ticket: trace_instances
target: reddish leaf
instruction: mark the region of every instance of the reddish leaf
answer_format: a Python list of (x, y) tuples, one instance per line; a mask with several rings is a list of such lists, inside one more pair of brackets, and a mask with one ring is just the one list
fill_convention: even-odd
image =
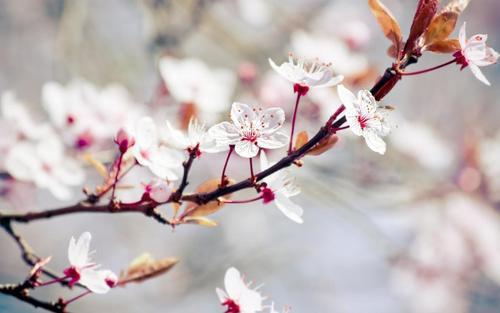
[(390, 11), (382, 4), (380, 0), (368, 0), (369, 5), (372, 12), (376, 18), (378, 22), (386, 37), (392, 42), (396, 49), (396, 51), (400, 51), (401, 47), (402, 38), (401, 31), (400, 27), (397, 21)]
[(446, 40), (451, 33), (452, 33), (455, 28), (458, 17), (458, 13), (447, 11), (443, 11), (434, 18), (431, 23), (429, 27), (425, 33), (424, 41), (426, 45), (428, 45), (438, 41)]
[(437, 11), (439, 2), (439, 0), (420, 0), (418, 4), (417, 8), (410, 31), (410, 33), (404, 49), (405, 53), (411, 52), (416, 46), (418, 40), (424, 32), (428, 27)]
[(456, 39), (444, 39), (446, 40), (437, 41), (425, 47), (426, 50), (438, 53), (452, 53), (457, 51), (461, 49), (460, 42)]

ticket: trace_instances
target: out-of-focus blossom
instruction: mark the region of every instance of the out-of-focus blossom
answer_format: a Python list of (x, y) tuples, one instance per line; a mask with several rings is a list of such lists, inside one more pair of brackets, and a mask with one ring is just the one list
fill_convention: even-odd
[(149, 117), (142, 117), (137, 123), (133, 135), (135, 139), (135, 143), (130, 150), (132, 154), (140, 165), (147, 167), (155, 175), (162, 179), (170, 180), (174, 180), (178, 179), (183, 160), (182, 153), (174, 149), (165, 146), (160, 143), (159, 132), (155, 122)]
[(330, 88), (322, 88), (318, 89), (314, 89), (309, 92), (308, 97), (315, 109), (317, 116), (320, 120), (320, 122), (326, 122), (329, 118), (335, 111), (334, 105), (339, 104), (340, 100), (335, 91)]
[(480, 167), (482, 172), (486, 178), (489, 196), (495, 201), (500, 201), (500, 164), (499, 160), (500, 152), (500, 133), (498, 133), (495, 138), (492, 138), (483, 140), (479, 143), (478, 152), (479, 153), (478, 158)]
[(200, 124), (196, 118), (191, 118), (189, 123), (188, 128), (187, 134), (173, 127), (169, 121), (166, 122), (167, 126), (166, 132), (166, 140), (168, 144), (176, 148), (181, 149), (194, 149), (196, 146), (202, 152), (213, 153), (218, 152), (225, 149), (225, 148), (217, 146), (215, 140), (208, 132), (205, 127), (205, 124), (201, 123)]
[(261, 27), (266, 25), (270, 23), (271, 17), (271, 11), (269, 5), (266, 1), (262, 0), (254, 0), (250, 1), (244, 0), (238, 0), (237, 3), (240, 14), (245, 21), (251, 25), (257, 27)]
[(166, 84), (169, 91), (176, 100), (183, 103), (194, 103), (201, 113), (204, 120), (214, 118), (214, 114), (218, 114), (227, 110), (236, 84), (236, 77), (234, 73), (226, 69), (211, 69), (204, 63), (200, 60), (191, 58), (181, 59), (165, 56), (159, 62), (159, 67), (161, 75)]
[(292, 34), (291, 41), (292, 49), (298, 56), (306, 58), (312, 58), (316, 57), (325, 62), (329, 62), (331, 70), (332, 70), (339, 74), (349, 77), (360, 73), (367, 70), (368, 66), (368, 60), (362, 55), (351, 51), (346, 43), (339, 39), (332, 36), (326, 37), (318, 35), (307, 33), (303, 31), (297, 31)]
[(283, 125), (285, 118), (284, 111), (280, 108), (272, 108), (264, 109), (255, 107), (251, 107), (247, 104), (235, 102), (232, 106), (231, 113), (232, 124), (226, 121), (213, 126), (209, 130), (210, 135), (215, 139), (219, 147), (229, 147), (229, 145), (235, 145), (235, 151), (241, 156), (247, 158), (251, 158), (256, 156), (260, 148), (271, 149), (275, 149), (280, 148), (286, 145), (288, 141), (288, 136), (278, 131)]
[(150, 198), (158, 203), (163, 203), (167, 201), (170, 197), (173, 191), (173, 184), (170, 182), (165, 181), (161, 180), (155, 180), (144, 186), (144, 191), (149, 197)]
[(222, 305), (227, 307), (226, 313), (251, 313), (263, 311), (263, 298), (261, 294), (255, 290), (250, 288), (243, 280), (237, 268), (231, 267), (226, 272), (224, 281), (225, 291), (216, 287), (216, 292)]
[(68, 258), (71, 266), (63, 271), (66, 277), (70, 279), (69, 283), (70, 287), (78, 283), (82, 284), (94, 293), (103, 294), (107, 293), (112, 288), (115, 286), (118, 280), (116, 275), (111, 270), (96, 270), (99, 266), (90, 259), (91, 252), (90, 249), (91, 234), (88, 232), (84, 232), (76, 242), (74, 237), (71, 238), (68, 250)]
[(359, 90), (357, 97), (350, 91), (342, 85), (338, 85), (338, 95), (345, 107), (345, 115), (350, 128), (355, 135), (364, 137), (369, 148), (377, 153), (384, 154), (386, 150), (386, 145), (381, 136), (385, 136), (389, 133), (390, 129), (389, 125), (384, 114), (381, 113), (382, 109), (379, 109), (376, 101), (372, 95), (368, 90)]
[[(273, 191), (274, 197), (273, 202), (282, 213), (296, 223), (303, 223), (302, 214), (303, 216), (303, 208), (290, 200), (290, 198), (300, 193), (300, 188), (296, 185), (295, 180), (287, 170), (281, 170), (265, 178), (264, 181), (269, 189)], [(262, 171), (270, 167), (268, 160), (264, 151), (260, 151), (260, 157), (261, 171)]]
[(77, 148), (85, 148), (98, 143), (108, 143), (120, 128), (136, 118), (140, 110), (137, 104), (132, 101), (126, 89), (119, 85), (114, 84), (101, 89), (84, 80), (76, 79), (65, 86), (55, 82), (49, 82), (44, 85), (42, 91), (43, 104), (49, 115), (54, 126), (62, 132), (64, 139)]
[(28, 142), (21, 142), (15, 145), (9, 152), (5, 160), (5, 167), (9, 174), (19, 180), (33, 182), (37, 187), (49, 189), (52, 194), (57, 198), (63, 200), (70, 199), (72, 194), (71, 187), (77, 186), (83, 183), (85, 175), (78, 162), (66, 156), (64, 150), (64, 146), (57, 136), (53, 134), (47, 136), (36, 143)]
[(466, 23), (464, 22), (459, 33), (459, 39), (461, 50), (456, 52), (454, 55), (458, 64), (462, 65), (462, 69), (468, 66), (476, 78), (485, 84), (489, 86), (490, 82), (486, 78), (480, 69), (482, 67), (494, 64), (498, 61), (499, 55), (493, 48), (486, 46), (487, 35), (483, 34), (478, 34), (474, 35), (468, 39), (466, 37)]
[(289, 58), (288, 62), (284, 62), (279, 67), (273, 60), (269, 59), (269, 62), (272, 68), (281, 76), (295, 84), (304, 87), (311, 88), (330, 87), (338, 84), (343, 80), (343, 76), (341, 75), (336, 76), (333, 69), (331, 68), (331, 64), (323, 63), (317, 59), (305, 59), (301, 58), (295, 59), (293, 55), (289, 53)]
[(260, 82), (260, 85), (258, 95), (260, 102), (265, 106), (269, 107), (276, 106), (280, 106), (286, 103), (292, 103), (294, 96), (290, 91), (290, 87), (288, 82), (277, 75), (275, 73), (273, 70), (268, 70), (264, 75)]
[(467, 294), (473, 286), (480, 272), (496, 283), (500, 284), (500, 219), (497, 212), (485, 204), (461, 194), (453, 194), (439, 202), (418, 207), (416, 219), (415, 238), (409, 249), (408, 256), (396, 261), (394, 271), (394, 287), (396, 291), (409, 298), (414, 312), (424, 313), (451, 312), (467, 312)]

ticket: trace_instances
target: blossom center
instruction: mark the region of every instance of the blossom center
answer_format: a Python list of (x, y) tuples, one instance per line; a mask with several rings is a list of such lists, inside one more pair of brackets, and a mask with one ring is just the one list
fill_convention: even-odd
[(465, 55), (461, 49), (453, 54), (453, 57), (455, 57), (455, 62), (460, 65), (461, 65), (461, 70), (468, 66), (469, 64), (469, 63)]
[(273, 191), (269, 188), (268, 187), (264, 187), (261, 192), (262, 192), (262, 197), (264, 205), (265, 204), (269, 203), (275, 200), (275, 195)]
[(364, 130), (367, 126), (367, 124), (370, 119), (371, 118), (361, 115), (360, 114), (357, 118), (359, 124), (362, 130)]
[(227, 299), (226, 301), (222, 303), (223, 306), (227, 306), (227, 311), (226, 309), (225, 313), (241, 313), (239, 305), (235, 303), (235, 301), (231, 299)]
[(63, 273), (67, 276), (66, 277), (70, 278), (70, 280), (68, 283), (69, 286), (72, 287), (79, 281), (81, 276), (80, 273), (79, 269), (73, 266), (69, 267), (70, 268), (65, 269)]

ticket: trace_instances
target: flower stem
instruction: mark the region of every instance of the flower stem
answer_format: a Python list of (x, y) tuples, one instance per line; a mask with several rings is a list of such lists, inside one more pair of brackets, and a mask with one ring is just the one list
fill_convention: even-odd
[(253, 182), (255, 179), (255, 177), (253, 167), (253, 158), (249, 158), (250, 169), (251, 179)]
[(263, 198), (263, 195), (262, 195), (257, 196), (257, 197), (245, 200), (236, 200), (222, 199), (218, 200), (223, 203), (232, 204), (241, 204), (248, 203), (260, 200)]
[(115, 176), (114, 181), (112, 187), (111, 201), (113, 201), (115, 197), (115, 193), (117, 182), (118, 184), (119, 176), (120, 172), (124, 154), (120, 152), (119, 159), (118, 157), (117, 163), (117, 167)]
[(92, 293), (92, 291), (88, 290), (84, 292), (79, 295), (75, 296), (75, 297), (68, 300), (64, 301), (64, 306), (66, 306), (75, 301), (91, 293)]
[(295, 129), (296, 118), (298, 110), (299, 102), (302, 95), (301, 92), (297, 92), (297, 96), (294, 111), (292, 121), (291, 131), (290, 138), (288, 153), (289, 154), (292, 152), (293, 144), (294, 131)]
[(422, 74), (433, 71), (451, 64), (456, 62), (456, 58), (445, 63), (438, 65), (434, 67), (418, 71), (412, 72), (399, 72), (398, 74), (401, 76), (412, 76)]
[(233, 151), (235, 146), (230, 144), (229, 149), (224, 165), (221, 176), (221, 180), (220, 185), (223, 186), (224, 186), (225, 182), (225, 174), (230, 157)]

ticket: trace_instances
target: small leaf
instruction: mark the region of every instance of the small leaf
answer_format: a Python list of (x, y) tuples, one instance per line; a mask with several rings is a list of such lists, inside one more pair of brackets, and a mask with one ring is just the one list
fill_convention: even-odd
[(450, 34), (452, 33), (455, 28), (458, 17), (458, 13), (445, 11), (437, 15), (433, 20), (430, 25), (425, 34), (425, 38), (424, 43), (427, 45), (431, 44), (435, 42), (440, 41), (447, 39)]
[[(198, 205), (195, 203), (191, 203), (187, 206), (185, 216), (206, 216), (214, 213), (221, 209), (224, 205), (226, 204), (220, 201), (214, 200), (202, 205)], [(219, 188), (220, 182), (220, 178), (215, 178), (206, 181), (197, 187), (196, 193), (206, 193), (214, 191)], [(233, 184), (237, 181), (227, 178), (228, 184), (229, 185)], [(225, 196), (225, 199), (229, 199), (231, 195), (230, 194)]]
[(212, 220), (202, 216), (188, 216), (184, 218), (183, 218), (182, 222), (188, 224), (194, 224), (209, 227), (214, 227), (218, 225), (215, 221)]
[(401, 30), (399, 25), (397, 21), (390, 11), (382, 4), (380, 0), (368, 0), (369, 5), (372, 12), (376, 18), (385, 35), (393, 44), (398, 52), (401, 50), (401, 45), (402, 39)]
[(431, 44), (425, 47), (426, 50), (438, 53), (452, 53), (457, 51), (461, 49), (460, 42), (456, 39), (445, 39), (447, 40), (438, 41)]
[(460, 15), (465, 9), (468, 5), (470, 1), (471, 0), (452, 0), (446, 5), (442, 11), (445, 12), (452, 12), (456, 13)]
[(39, 274), (39, 273), (43, 268), (43, 267), (49, 263), (52, 257), (50, 256), (43, 259), (41, 259), (37, 262), (34, 265), (31, 270), (30, 270), (28, 279), (36, 279), (36, 278)]
[(304, 144), (308, 142), (308, 136), (307, 131), (301, 131), (297, 136), (295, 141), (295, 145), (294, 149), (297, 150), (301, 148)]
[(416, 12), (411, 26), (410, 33), (406, 42), (405, 49), (405, 53), (411, 52), (416, 47), (417, 41), (426, 30), (430, 24), (436, 13), (438, 8), (439, 0), (420, 0), (418, 4)]
[(322, 154), (335, 146), (339, 139), (337, 135), (333, 134), (328, 137), (323, 139), (310, 150), (305, 154), (309, 155), (313, 155), (317, 156)]
[(83, 157), (84, 161), (88, 163), (89, 165), (93, 166), (101, 177), (106, 178), (108, 177), (108, 172), (104, 164), (96, 159), (93, 155), (89, 153), (85, 153)]
[(144, 281), (144, 280), (158, 276), (166, 272), (180, 261), (176, 258), (167, 258), (159, 260), (155, 260), (149, 253), (143, 253), (138, 257), (133, 260), (127, 269), (125, 273), (121, 273), (118, 285), (124, 285), (131, 282), (136, 282), (136, 283)]

